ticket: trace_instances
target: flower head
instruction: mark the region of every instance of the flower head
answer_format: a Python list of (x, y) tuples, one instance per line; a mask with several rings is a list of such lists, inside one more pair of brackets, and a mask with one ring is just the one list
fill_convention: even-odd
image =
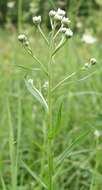
[(11, 1), (7, 3), (7, 7), (11, 9), (15, 6), (15, 2)]
[(56, 11), (52, 10), (50, 10), (49, 15), (50, 17), (54, 17), (56, 15)]
[(73, 35), (73, 31), (69, 28), (68, 28), (65, 33), (65, 35), (67, 38), (71, 38)]
[(62, 22), (62, 24), (67, 25), (71, 22), (69, 18), (65, 17), (63, 17)]
[(18, 40), (22, 43), (27, 41), (27, 38), (25, 34), (19, 34), (18, 36)]
[(100, 137), (100, 133), (99, 130), (95, 130), (94, 133), (95, 137), (98, 138)]
[(90, 64), (89, 63), (85, 63), (84, 66), (84, 68), (89, 68), (90, 66)]
[(63, 10), (59, 8), (58, 7), (57, 14), (61, 16), (65, 16), (66, 12)]
[(41, 16), (34, 16), (32, 19), (34, 24), (37, 25), (39, 25), (41, 22)]
[(62, 16), (57, 13), (56, 14), (54, 17), (54, 20), (57, 21), (61, 21), (63, 17), (64, 16)]
[(90, 60), (90, 64), (93, 65), (94, 65), (98, 62), (97, 61), (95, 58), (91, 58)]
[(25, 46), (28, 47), (30, 46), (28, 45), (30, 45), (28, 40), (26, 41), (25, 42)]
[(65, 27), (61, 27), (60, 30), (61, 33), (65, 33), (67, 30), (67, 28)]
[(82, 41), (88, 44), (92, 44), (96, 42), (98, 40), (96, 38), (89, 34), (85, 33), (84, 35), (83, 33), (82, 40)]

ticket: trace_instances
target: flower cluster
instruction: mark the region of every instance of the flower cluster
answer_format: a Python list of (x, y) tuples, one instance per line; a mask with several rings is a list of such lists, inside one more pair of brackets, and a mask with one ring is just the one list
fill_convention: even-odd
[(95, 58), (91, 58), (89, 62), (90, 63), (85, 63), (84, 67), (85, 65), (85, 68), (90, 68), (90, 66), (94, 65), (98, 62), (97, 61)]
[[(64, 33), (67, 39), (68, 38), (69, 38), (73, 36), (73, 32), (72, 31), (69, 27), (69, 25), (71, 22), (69, 18), (65, 16), (66, 14), (67, 13), (63, 10), (59, 8), (58, 9), (57, 11), (53, 10), (50, 10), (49, 14), (51, 22), (52, 28), (52, 29), (56, 27), (57, 24), (60, 25), (60, 32)], [(34, 16), (32, 19), (35, 26), (39, 26), (41, 22), (42, 21), (41, 16)]]
[(23, 45), (28, 47), (29, 46), (29, 42), (26, 35), (24, 34), (19, 34), (18, 37), (18, 39)]
[(53, 25), (57, 25), (57, 22), (60, 26), (60, 32), (64, 34), (65, 34), (66, 37), (69, 38), (73, 36), (73, 32), (72, 31), (69, 27), (69, 25), (71, 22), (69, 18), (65, 16), (66, 14), (66, 12), (65, 11), (60, 9), (59, 7), (57, 11), (51, 10), (49, 13), (50, 18), (53, 24)]

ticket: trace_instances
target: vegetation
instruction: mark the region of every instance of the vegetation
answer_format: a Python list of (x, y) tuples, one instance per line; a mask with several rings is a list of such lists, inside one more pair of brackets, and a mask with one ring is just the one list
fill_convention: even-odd
[[(46, 124), (48, 120), (46, 117), (45, 111), (35, 98), (29, 93), (25, 84), (25, 80), (33, 79), (34, 83), (44, 97), (47, 97), (47, 88), (48, 76), (44, 73), (39, 65), (22, 47), (18, 42), (17, 37), (18, 35), (15, 29), (9, 28), (9, 30), (0, 29), (0, 50), (1, 54), (0, 59), (0, 87), (1, 91), (0, 96), (0, 148), (1, 152), (0, 157), (0, 189), (7, 190), (45, 190), (49, 184), (48, 163), (47, 156), (49, 150), (53, 153), (54, 172), (51, 180), (54, 185), (53, 190), (101, 190), (102, 184), (102, 139), (102, 125), (101, 100), (102, 92), (101, 77), (102, 71), (101, 67), (102, 57), (101, 35), (100, 37), (101, 27), (100, 22), (102, 17), (100, 16), (98, 22), (95, 16), (85, 14), (85, 29), (84, 26), (77, 28), (75, 23), (79, 22), (83, 22), (83, 17), (80, 17), (83, 7), (77, 9), (75, 5), (76, 1), (71, 4), (69, 0), (68, 8), (70, 10), (70, 16), (72, 19), (72, 26), (74, 30), (74, 35), (72, 39), (62, 47), (54, 58), (54, 61), (52, 69), (53, 77), (53, 85), (55, 86), (59, 81), (63, 81), (64, 78), (71, 75), (72, 73), (77, 72), (77, 74), (68, 80), (54, 92), (52, 99), (53, 110), (51, 111), (53, 115), (53, 126), (58, 127), (55, 131), (54, 143), (53, 147), (51, 149), (47, 149), (47, 140), (51, 138), (54, 134), (53, 132), (47, 136), (47, 131)], [(46, 43), (39, 33), (33, 28), (29, 26), (26, 33), (31, 43), (34, 54), (39, 58), (47, 69), (48, 58)], [(94, 43), (90, 44), (84, 43), (81, 40), (83, 33), (86, 29), (92, 32), (99, 39)], [(101, 13), (93, 10), (102, 8), (98, 0), (90, 5), (90, 9), (97, 15), (101, 15)], [(18, 17), (19, 32), (23, 30), (24, 26), (22, 10), (19, 10)], [(97, 64), (91, 67), (86, 68), (80, 72), (80, 68), (83, 68), (89, 62), (91, 57), (95, 57), (97, 61)], [(42, 7), (50, 9), (54, 1), (41, 1), (45, 3)], [(77, 10), (81, 10), (78, 18), (72, 15), (77, 15)], [(44, 18), (47, 18), (47, 14), (43, 12)], [(7, 24), (8, 16), (6, 21), (1, 22)], [(44, 32), (47, 33), (45, 27), (43, 26)], [(48, 189), (52, 190), (51, 184)], [(31, 17), (33, 13), (28, 12)], [(35, 1), (39, 6), (39, 1)], [(85, 5), (85, 1), (80, 1)], [(15, 18), (10, 16), (9, 18)]]

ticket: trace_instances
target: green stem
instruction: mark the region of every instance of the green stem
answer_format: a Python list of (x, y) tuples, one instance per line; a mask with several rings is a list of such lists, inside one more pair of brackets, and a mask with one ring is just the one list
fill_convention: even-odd
[(68, 41), (64, 38), (66, 37), (62, 37), (62, 39), (54, 51), (53, 50), (52, 57), (59, 51), (62, 46), (64, 46), (64, 44)]
[(38, 25), (38, 29), (46, 43), (47, 43), (48, 46), (49, 44), (49, 42), (46, 37), (40, 26), (41, 25)]
[(47, 132), (46, 127), (44, 122), (43, 125), (43, 142), (42, 155), (41, 168), (41, 173), (40, 171), (42, 177), (44, 175), (45, 167), (45, 162), (46, 158), (45, 160), (46, 156), (45, 152), (46, 148), (46, 142)]
[(51, 138), (49, 138), (49, 134), (51, 133), (52, 129), (52, 58), (50, 54), (50, 60), (48, 64), (48, 69), (49, 75), (48, 80), (49, 84), (48, 91), (48, 109), (49, 107), (48, 114), (48, 167), (49, 179), (48, 190), (53, 190), (53, 183), (52, 179), (53, 175), (53, 147), (52, 149), (53, 142)]
[(31, 49), (28, 49), (24, 47), (24, 48), (33, 59), (40, 65), (43, 71), (47, 76), (48, 74), (48, 73), (45, 67), (42, 63), (41, 61), (40, 63), (40, 61), (33, 53)]

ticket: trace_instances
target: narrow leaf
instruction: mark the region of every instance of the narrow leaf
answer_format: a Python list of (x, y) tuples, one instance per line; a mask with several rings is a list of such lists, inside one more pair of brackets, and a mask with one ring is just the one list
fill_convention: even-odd
[(76, 138), (69, 147), (66, 148), (63, 152), (56, 160), (56, 165), (55, 163), (56, 167), (61, 163), (62, 163), (65, 158), (71, 153), (73, 147), (77, 144), (82, 140), (84, 140), (84, 136), (85, 137), (89, 134), (90, 130), (87, 131)]
[(46, 101), (41, 93), (36, 87), (32, 85), (26, 80), (25, 79), (25, 83), (28, 90), (36, 99), (36, 100), (40, 102), (40, 104), (44, 107), (47, 112), (48, 110), (48, 106)]
[(39, 176), (32, 171), (29, 167), (30, 166), (27, 166), (23, 161), (23, 165), (24, 167), (28, 172), (40, 185), (46, 189), (48, 189), (46, 185)]

